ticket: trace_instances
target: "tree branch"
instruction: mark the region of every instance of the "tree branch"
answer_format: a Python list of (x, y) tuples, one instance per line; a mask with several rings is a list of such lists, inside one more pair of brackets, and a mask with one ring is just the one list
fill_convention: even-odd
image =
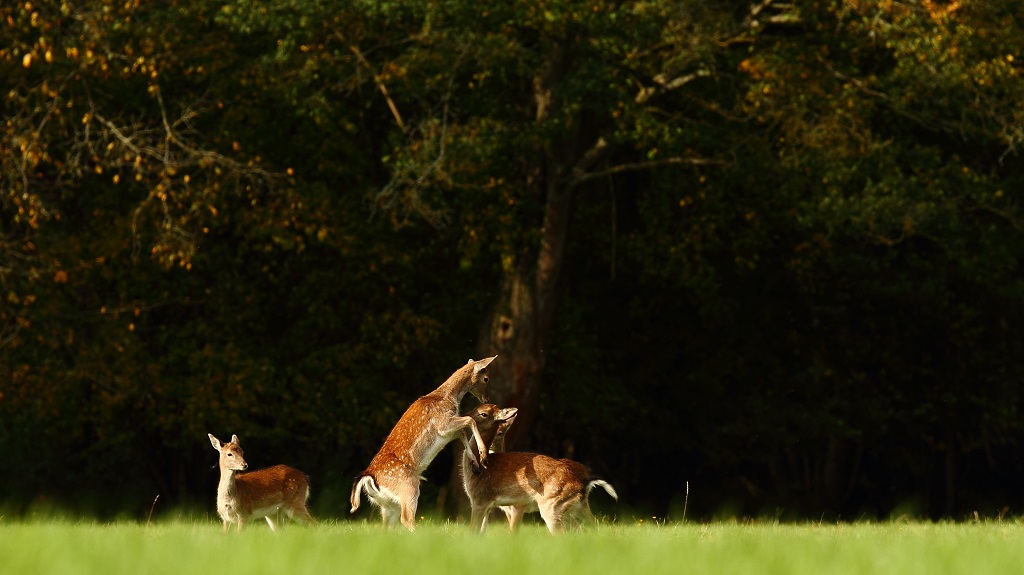
[(652, 99), (678, 89), (686, 85), (699, 78), (710, 76), (710, 71), (701, 69), (695, 72), (670, 79), (664, 74), (658, 74), (653, 79), (655, 86), (646, 86), (641, 88), (634, 99), (635, 103), (642, 105), (646, 104)]
[[(596, 172), (588, 172), (596, 165), (611, 154), (613, 147), (604, 136), (600, 136), (583, 155), (570, 172), (567, 185), (571, 187), (589, 180), (621, 172), (641, 170), (665, 165), (682, 164), (695, 165), (718, 164), (723, 162), (701, 158), (678, 157), (652, 161), (623, 164)], [(634, 99), (634, 103), (640, 106), (651, 104), (654, 99), (682, 88), (697, 80), (711, 75), (711, 70), (702, 68), (695, 71), (674, 76), (663, 73), (655, 75), (652, 79), (653, 85), (640, 87)], [(775, 0), (763, 0), (751, 6), (748, 16), (743, 21), (736, 35), (742, 35), (759, 26), (757, 17), (773, 6)], [(775, 6), (789, 12), (794, 9), (792, 4), (780, 4)], [(784, 13), (785, 20), (789, 22), (796, 18)], [(769, 21), (775, 21), (773, 16)]]
[(385, 99), (388, 106), (398, 126), (404, 132), (408, 132), (403, 119), (389, 93), (386, 85), (377, 73), (373, 69), (371, 65), (356, 45), (349, 44), (348, 46), (351, 52), (355, 55), (359, 62), (369, 70), (372, 75), (374, 80)]
[(612, 166), (602, 170), (592, 172), (582, 173), (570, 180), (569, 186), (575, 186), (588, 181), (624, 172), (647, 170), (659, 167), (673, 165), (723, 165), (725, 161), (706, 158), (692, 157), (671, 157), (655, 160), (625, 163)]

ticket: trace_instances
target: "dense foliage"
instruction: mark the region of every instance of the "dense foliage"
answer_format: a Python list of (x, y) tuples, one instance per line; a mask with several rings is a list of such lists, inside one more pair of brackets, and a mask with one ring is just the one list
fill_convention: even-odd
[[(287, 462), (311, 474), (318, 514), (341, 514), (350, 484), (410, 400), (436, 386), (468, 358), (500, 350), (496, 399), (534, 405), (522, 422), (520, 446), (586, 461), (614, 484), (629, 506), (679, 516), (689, 481), (691, 514), (885, 515), (899, 509), (938, 516), (1021, 505), (1024, 287), (1021, 192), (1024, 188), (1024, 8), (1004, 0), (946, 2), (567, 0), (529, 2), (292, 0), (82, 1), (41, 0), (0, 6), (0, 496), (22, 509), (33, 501), (146, 514), (157, 493), (165, 504), (209, 504), (216, 478), (206, 433), (240, 435), (253, 464)], [(429, 472), (421, 509), (443, 498), (449, 470), (442, 456)]]

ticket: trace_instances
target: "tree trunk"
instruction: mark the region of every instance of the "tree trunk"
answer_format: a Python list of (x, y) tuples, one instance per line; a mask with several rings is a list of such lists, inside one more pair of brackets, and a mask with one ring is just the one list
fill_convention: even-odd
[[(574, 185), (565, 177), (579, 159), (579, 121), (564, 142), (550, 142), (528, 171), (525, 183), (527, 192), (543, 199), (543, 224), (537, 244), (523, 246), (519, 253), (503, 255), (512, 263), (508, 266), (494, 307), (482, 323), (478, 343), (478, 357), (499, 356), (490, 366), (489, 401), (503, 407), (518, 407), (518, 416), (505, 439), (507, 449), (523, 448), (539, 406), (543, 370), (546, 362), (545, 349), (555, 310), (557, 285), (563, 265), (565, 244), (570, 220)], [(537, 123), (545, 122), (559, 103), (552, 96), (552, 86), (565, 74), (567, 55), (563, 43), (556, 41), (549, 46), (547, 64), (537, 71), (533, 84)], [(448, 490), (458, 514), (466, 515), (466, 499), (457, 469)]]
[[(493, 364), (490, 397), (492, 403), (519, 408), (516, 425), (512, 426), (506, 438), (506, 445), (511, 449), (521, 444), (533, 422), (538, 408), (542, 375), (545, 364), (545, 347), (554, 313), (557, 285), (563, 264), (565, 243), (570, 219), (572, 191), (566, 176), (579, 158), (579, 132), (581, 120), (576, 120), (564, 141), (549, 142), (529, 171), (525, 184), (529, 193), (544, 200), (543, 222), (538, 245), (527, 246), (518, 254), (512, 254), (514, 263), (507, 269), (497, 304), (482, 326), (479, 342), (481, 353), (500, 356)], [(533, 86), (536, 122), (541, 125), (561, 103), (553, 96), (553, 87), (564, 77), (569, 58), (566, 40), (552, 39), (547, 47), (547, 60), (534, 77)]]
[(481, 353), (486, 349), (488, 355), (498, 354), (498, 358), (491, 366), (490, 401), (504, 407), (517, 407), (519, 411), (515, 425), (511, 427), (506, 439), (506, 446), (511, 450), (521, 445), (522, 441), (533, 422), (538, 408), (542, 374), (545, 363), (543, 348), (546, 333), (539, 315), (540, 308), (535, 278), (538, 274), (531, 267), (528, 261), (523, 261), (508, 272), (504, 280), (497, 304), (481, 330), (479, 342)]

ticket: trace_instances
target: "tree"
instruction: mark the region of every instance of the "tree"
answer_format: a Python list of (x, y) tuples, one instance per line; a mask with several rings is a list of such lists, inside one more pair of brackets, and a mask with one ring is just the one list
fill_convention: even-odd
[[(3, 492), (73, 498), (72, 491), (99, 493), (114, 479), (132, 485), (123, 505), (210, 497), (208, 432), (238, 435), (259, 453), (312, 473), (316, 504), (336, 513), (351, 474), (365, 464), (405, 405), (467, 358), (498, 353), (492, 399), (521, 408), (518, 443), (555, 455), (579, 456), (659, 515), (673, 510), (685, 486), (652, 481), (644, 471), (654, 460), (678, 463), (701, 497), (691, 499), (691, 514), (708, 515), (730, 500), (741, 513), (885, 513), (911, 497), (936, 516), (1010, 492), (991, 487), (1018, 465), (1021, 341), (1014, 329), (1022, 314), (1020, 203), (1021, 84), (1018, 9), (1007, 3), (547, 2), (484, 6), (469, 2), (212, 1), (154, 4), (97, 1), (84, 4), (34, 2), (1, 8), (4, 125), (0, 130), (0, 407)], [(442, 462), (432, 467), (424, 495), (447, 478)], [(44, 459), (31, 447), (41, 440), (52, 447)]]
[[(720, 95), (713, 82), (719, 43), (743, 36), (751, 24), (729, 19), (730, 6), (711, 4), (691, 8), (665, 3), (565, 2), (540, 6), (521, 4), (482, 7), (470, 4), (429, 2), (379, 6), (365, 11), (364, 18), (377, 18), (392, 36), (402, 29), (409, 40), (396, 51), (393, 41), (351, 51), (379, 55), (378, 68), (392, 71), (385, 90), (382, 75), (374, 76), (404, 137), (387, 160), (392, 176), (377, 198), (404, 226), (414, 214), (435, 225), (458, 225), (469, 229), (469, 247), (501, 264), (489, 274), (501, 285), (480, 330), (478, 354), (498, 353), (494, 392), (496, 401), (519, 405), (525, 431), (536, 413), (566, 244), (577, 195), (623, 172), (678, 166), (695, 166), (721, 162), (696, 128), (716, 114), (712, 98)], [(690, 90), (703, 80), (710, 87)], [(454, 214), (462, 219), (457, 224), (448, 221)]]

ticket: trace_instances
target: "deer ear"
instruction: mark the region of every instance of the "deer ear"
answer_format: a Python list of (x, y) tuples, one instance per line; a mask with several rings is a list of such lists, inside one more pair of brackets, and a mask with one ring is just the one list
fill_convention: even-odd
[(238, 435), (232, 435), (232, 437), (231, 442), (237, 445), (240, 445), (240, 442), (237, 436)]
[(211, 434), (208, 434), (209, 437), (212, 445), (216, 450), (220, 451), (222, 447), (221, 441)]
[(486, 368), (497, 356), (495, 356), (488, 358), (479, 360), (475, 362), (475, 365), (473, 370), (475, 374)]

